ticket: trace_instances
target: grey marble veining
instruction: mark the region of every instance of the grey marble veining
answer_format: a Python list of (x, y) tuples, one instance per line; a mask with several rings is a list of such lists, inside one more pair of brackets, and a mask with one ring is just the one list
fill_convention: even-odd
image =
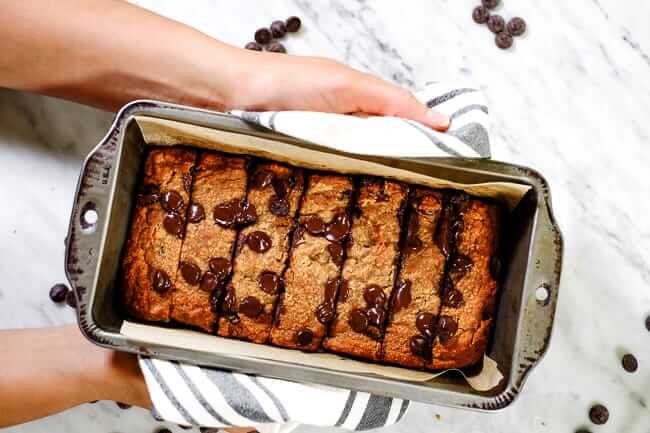
[[(470, 12), (477, 0), (327, 1), (289, 0), (224, 2), (208, 0), (174, 1), (141, 0), (136, 3), (193, 26), (224, 41), (240, 46), (250, 40), (256, 27), (293, 14), (303, 17), (304, 29), (285, 41), (291, 54), (329, 56), (414, 89), (430, 80), (471, 81), (481, 86), (489, 100), (494, 158), (538, 168), (551, 183), (555, 213), (565, 236), (566, 252), (556, 326), (548, 355), (530, 377), (522, 395), (510, 408), (490, 415), (416, 404), (402, 423), (387, 430), (394, 432), (570, 432), (583, 425), (597, 432), (647, 432), (650, 424), (650, 336), (643, 323), (650, 310), (650, 111), (650, 2), (639, 0), (584, 0), (539, 2), (505, 0), (499, 12), (507, 16), (520, 15), (528, 20), (529, 32), (508, 53), (497, 50), (487, 29), (471, 22)], [(71, 310), (50, 303), (46, 293), (53, 282), (63, 281), (63, 241), (81, 160), (107, 129), (113, 115), (55, 99), (0, 90), (0, 183), (4, 204), (0, 209), (0, 327), (46, 326), (74, 321)], [(121, 411), (111, 402), (100, 402), (6, 431), (16, 433), (51, 431), (105, 433), (123, 431), (153, 431), (157, 425), (144, 410)], [(610, 421), (603, 427), (590, 426), (586, 412), (593, 402), (605, 403), (611, 412)], [(635, 374), (626, 373), (620, 366), (620, 355), (634, 352), (641, 366)], [(302, 432), (321, 430), (303, 426)]]

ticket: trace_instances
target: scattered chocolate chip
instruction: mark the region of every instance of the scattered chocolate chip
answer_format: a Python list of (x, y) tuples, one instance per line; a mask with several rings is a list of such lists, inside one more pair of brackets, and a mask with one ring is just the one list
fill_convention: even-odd
[(454, 308), (458, 308), (464, 304), (464, 300), (462, 292), (452, 287), (446, 290), (443, 297), (443, 305)]
[(312, 341), (313, 337), (313, 333), (311, 330), (305, 329), (298, 332), (297, 331), (296, 338), (296, 343), (300, 346), (305, 346), (309, 345)]
[(301, 20), (296, 16), (292, 16), (288, 18), (287, 17), (286, 23), (285, 21), (287, 31), (290, 32), (296, 32), (300, 29), (301, 25)]
[(511, 47), (513, 43), (513, 37), (508, 33), (504, 31), (500, 31), (502, 32), (497, 33), (495, 37), (495, 43), (499, 49), (507, 49)]
[(289, 203), (287, 199), (274, 196), (270, 201), (269, 205), (269, 209), (272, 214), (278, 216), (288, 216), (290, 209)]
[(162, 294), (168, 291), (171, 287), (171, 281), (168, 276), (164, 271), (160, 270), (155, 270), (153, 277), (153, 287), (155, 291)]
[(201, 221), (205, 218), (205, 213), (204, 209), (202, 205), (198, 203), (193, 203), (189, 205), (188, 214), (188, 223), (197, 223)]
[(327, 247), (328, 252), (329, 252), (332, 259), (332, 262), (338, 266), (342, 266), (344, 259), (344, 251), (342, 246), (338, 243), (330, 243)]
[(71, 290), (66, 293), (66, 295), (65, 300), (67, 305), (73, 308), (77, 308), (77, 300), (75, 295), (73, 291)]
[(597, 405), (592, 406), (589, 412), (589, 417), (591, 421), (595, 424), (600, 425), (604, 424), (608, 421), (609, 417), (609, 411), (604, 405), (600, 404), (595, 404)]
[(128, 409), (132, 407), (132, 405), (120, 402), (116, 402), (117, 405), (120, 409), (124, 409), (122, 410)]
[(175, 191), (168, 191), (163, 193), (160, 201), (161, 205), (165, 211), (172, 213), (172, 212), (176, 213), (181, 211), (184, 205), (183, 199), (181, 195)]
[(239, 305), (239, 311), (243, 314), (249, 317), (254, 318), (260, 315), (263, 309), (263, 305), (261, 303), (259, 299), (253, 296), (248, 296), (241, 301)]
[(165, 428), (162, 428), (158, 430), (157, 429), (156, 433), (172, 433), (169, 429)]
[(230, 272), (230, 261), (225, 258), (211, 258), (208, 263), (209, 268), (212, 273), (214, 273), (218, 280), (222, 282), (226, 279)]
[(280, 38), (284, 37), (287, 32), (286, 24), (282, 21), (278, 20), (277, 21), (273, 21), (270, 26), (271, 33), (274, 38)]
[(374, 285), (370, 285), (365, 288), (363, 296), (365, 300), (369, 306), (377, 306), (383, 308), (385, 307), (386, 297), (383, 291), (380, 286)]
[(314, 216), (308, 216), (303, 219), (302, 225), (310, 234), (315, 235), (320, 235), (325, 231), (326, 225), (322, 219), (318, 216), (312, 215)]
[(163, 219), (163, 227), (168, 233), (177, 237), (182, 238), (184, 229), (183, 221), (179, 214), (175, 213), (167, 213)]
[(650, 316), (647, 316), (645, 322), (645, 326), (648, 331), (650, 331)]
[(436, 317), (432, 313), (426, 312), (419, 312), (416, 316), (416, 327), (420, 332), (424, 336), (429, 339), (433, 339), (435, 335), (436, 327)]
[(488, 28), (494, 33), (498, 33), (502, 32), (505, 28), (505, 20), (499, 15), (491, 15), (488, 19), (487, 24)]
[(206, 271), (201, 279), (199, 287), (201, 291), (209, 293), (213, 292), (214, 290), (218, 288), (221, 282), (217, 275), (210, 271)]
[(332, 220), (327, 226), (325, 230), (325, 236), (329, 241), (334, 242), (339, 242), (343, 240), (348, 235), (350, 228), (350, 221), (348, 215), (344, 213), (339, 213), (334, 216)]
[(261, 51), (263, 50), (263, 46), (262, 45), (258, 43), (253, 41), (246, 44), (244, 48), (250, 50), (257, 51)]
[(525, 20), (519, 17), (515, 17), (508, 21), (506, 28), (509, 34), (513, 36), (519, 36), (526, 32), (526, 24)]
[(577, 430), (573, 433), (591, 433), (591, 431), (588, 431), (590, 430), (583, 428), (581, 428)]
[(456, 332), (458, 327), (457, 319), (447, 315), (441, 315), (438, 320), (437, 331), (438, 337), (442, 343), (446, 343)]
[(361, 333), (365, 332), (368, 326), (368, 318), (366, 314), (363, 310), (358, 309), (354, 309), (350, 314), (349, 319), (349, 323), (352, 329), (357, 332)]
[(266, 50), (269, 52), (280, 53), (286, 53), (286, 48), (280, 43), (275, 41), (270, 43), (266, 46)]
[(635, 356), (631, 354), (625, 354), (622, 358), (622, 365), (625, 370), (626, 371), (631, 373), (637, 371), (638, 367), (638, 362)]
[(423, 358), (428, 359), (431, 357), (431, 345), (430, 341), (426, 338), (420, 335), (412, 336), (409, 342), (409, 346), (412, 353)]
[(246, 238), (246, 243), (250, 249), (258, 253), (263, 253), (267, 251), (271, 248), (272, 244), (271, 238), (265, 233), (261, 231), (255, 231), (248, 234)]
[(260, 44), (264, 45), (270, 42), (272, 38), (272, 34), (270, 30), (266, 28), (260, 28), (255, 32), (254, 37), (255, 41)]
[(316, 315), (319, 322), (325, 325), (329, 323), (334, 320), (336, 314), (334, 305), (330, 302), (325, 301), (318, 306), (316, 311)]
[(368, 320), (368, 324), (377, 328), (381, 328), (384, 322), (385, 318), (385, 310), (380, 307), (374, 306), (367, 309), (366, 313)]
[(267, 293), (272, 294), (277, 294), (282, 286), (282, 278), (275, 273), (270, 271), (266, 271), (261, 273), (258, 279), (258, 282), (260, 289)]
[(487, 8), (483, 6), (479, 6), (475, 7), (472, 13), (472, 17), (475, 22), (479, 24), (483, 24), (486, 23), (490, 15), (490, 14)]
[(67, 286), (64, 284), (59, 283), (52, 286), (49, 292), (49, 296), (52, 301), (57, 303), (62, 302), (66, 299), (66, 296), (69, 290)]
[(411, 294), (411, 283), (408, 279), (404, 281), (400, 281), (397, 287), (396, 292), (393, 298), (392, 303), (392, 309), (393, 313), (397, 312), (402, 309), (410, 305), (412, 299)]
[(499, 0), (481, 0), (482, 5), (486, 8), (489, 9), (493, 9), (499, 4)]
[(187, 283), (191, 285), (197, 285), (201, 279), (201, 270), (196, 264), (187, 262), (181, 262), (179, 267), (181, 274)]
[(252, 188), (257, 189), (262, 189), (266, 187), (272, 183), (275, 176), (274, 172), (267, 170), (258, 170), (256, 173), (252, 183)]

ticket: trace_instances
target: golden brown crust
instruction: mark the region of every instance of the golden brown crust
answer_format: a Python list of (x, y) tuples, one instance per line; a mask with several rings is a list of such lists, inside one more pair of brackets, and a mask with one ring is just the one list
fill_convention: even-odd
[[(247, 178), (245, 158), (225, 156), (214, 152), (202, 153), (196, 166), (191, 199), (191, 205), (195, 212), (202, 210), (203, 218), (189, 218), (180, 258), (180, 264), (176, 277), (175, 291), (173, 292), (171, 318), (181, 323), (196, 326), (211, 332), (216, 319), (211, 299), (211, 292), (217, 289), (208, 283), (201, 284), (201, 278), (206, 278), (206, 272), (211, 272), (209, 264), (211, 259), (222, 259), (230, 263), (237, 231), (234, 227), (224, 227), (214, 222), (213, 210), (217, 204), (245, 199)], [(189, 282), (183, 275), (184, 266), (190, 269), (192, 265), (197, 266), (200, 272), (198, 281), (190, 277)]]
[[(330, 329), (331, 336), (324, 341), (324, 347), (332, 351), (374, 360), (380, 357), (380, 341), (385, 325), (385, 309), (395, 281), (400, 233), (401, 214), (407, 193), (407, 187), (401, 183), (364, 178), (359, 190), (357, 206), (360, 211), (360, 215), (353, 213), (352, 231), (347, 250), (347, 258), (344, 264), (342, 274), (342, 288), (339, 293), (337, 307), (337, 316)], [(365, 320), (372, 306), (368, 301), (366, 293), (375, 285), (374, 298), (381, 297), (383, 302), (379, 302), (375, 309), (374, 319)], [(379, 326), (372, 326), (373, 321)]]
[(310, 226), (310, 222), (316, 220), (326, 224), (331, 223), (335, 215), (343, 214), (349, 217), (349, 207), (352, 190), (352, 180), (345, 176), (313, 174), (309, 176), (307, 188), (302, 200), (299, 217), (300, 225), (294, 234), (289, 266), (284, 275), (285, 291), (281, 297), (276, 320), (271, 332), (270, 341), (275, 345), (313, 351), (318, 349), (327, 329), (325, 324), (333, 317), (336, 292), (341, 269), (341, 261), (329, 250), (342, 248), (340, 241), (332, 242), (325, 237), (325, 233)]
[[(436, 232), (442, 211), (442, 194), (419, 187), (409, 205), (409, 214), (407, 220), (408, 234), (402, 247), (401, 265), (397, 283), (392, 295), (391, 311), (385, 337), (382, 346), (383, 361), (409, 367), (424, 368), (431, 360), (431, 344), (424, 345), (426, 352), (421, 354), (415, 354), (411, 348), (411, 338), (422, 334), (415, 324), (419, 313), (430, 313), (426, 317), (432, 318), (434, 325), (440, 309), (440, 288), (445, 268), (445, 257), (436, 242)], [(424, 328), (425, 334), (430, 328)], [(424, 337), (429, 340), (431, 335)]]
[[(497, 287), (497, 283), (490, 270), (491, 257), (496, 254), (499, 231), (499, 209), (497, 205), (476, 199), (468, 199), (459, 205), (459, 231), (457, 237), (456, 251), (451, 260), (461, 263), (455, 271), (452, 265), (449, 274), (451, 284), (446, 284), (438, 327), (438, 335), (433, 348), (433, 369), (457, 368), (468, 366), (480, 361), (485, 351), (493, 315)], [(449, 292), (454, 289), (462, 294), (462, 302), (459, 306), (449, 305), (448, 298)], [(451, 329), (457, 326), (456, 332), (446, 332), (444, 324), (440, 321), (452, 322)]]
[[(168, 213), (162, 208), (159, 198), (163, 193), (172, 191), (178, 193), (186, 206), (189, 200), (189, 194), (186, 188), (196, 159), (196, 152), (185, 148), (154, 148), (150, 150), (145, 163), (144, 184), (147, 189), (142, 195), (133, 215), (130, 234), (123, 262), (123, 303), (132, 316), (149, 321), (169, 322), (170, 316), (172, 290), (182, 243), (182, 239), (168, 232), (163, 226), (163, 220)], [(163, 272), (167, 276), (169, 283), (166, 291), (155, 291), (154, 286), (154, 276), (157, 271)]]
[[(295, 223), (294, 219), (302, 193), (304, 180), (302, 170), (275, 163), (264, 163), (257, 166), (247, 194), (248, 202), (256, 207), (257, 221), (239, 232), (231, 281), (228, 285), (223, 315), (219, 320), (219, 335), (238, 338), (260, 343), (267, 341), (272, 323), (273, 312), (278, 292), (272, 293), (261, 290), (259, 280), (262, 273), (271, 272), (281, 277), (289, 254), (290, 235)], [(270, 248), (263, 252), (255, 252), (250, 246), (257, 232), (262, 232), (271, 239)], [(248, 315), (245, 311), (256, 311), (255, 305), (258, 301), (262, 306), (260, 314)], [(285, 205), (280, 204), (276, 201), (283, 193), (287, 196)], [(273, 181), (264, 182), (263, 178), (269, 173)], [(228, 305), (232, 305), (234, 311), (229, 311)], [(279, 210), (284, 206), (287, 212)], [(274, 203), (278, 206), (272, 211)], [(243, 300), (247, 306), (242, 307)]]

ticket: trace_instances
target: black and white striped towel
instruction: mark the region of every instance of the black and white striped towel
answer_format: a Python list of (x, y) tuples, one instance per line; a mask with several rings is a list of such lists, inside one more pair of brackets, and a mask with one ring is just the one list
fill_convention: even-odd
[(201, 367), (170, 361), (141, 357), (140, 364), (153, 405), (153, 415), (159, 419), (183, 425), (196, 425), (208, 427), (241, 426), (253, 426), (262, 433), (271, 432), (289, 432), (301, 424), (321, 426), (333, 426), (351, 430), (365, 430), (387, 426), (395, 423), (403, 417), (410, 401), (385, 397), (325, 386), (304, 384)]
[(269, 129), (319, 145), (357, 154), (399, 157), (443, 157), (454, 156), (468, 158), (490, 158), (490, 144), (488, 132), (488, 111), (485, 98), (482, 92), (475, 87), (439, 82), (428, 83), (422, 91), (415, 93), (416, 98), (430, 107), (449, 116), (451, 120), (451, 126), (447, 132), (439, 132), (426, 127), (417, 122), (394, 117), (368, 116), (356, 116), (304, 111), (257, 112), (233, 110), (231, 114)]

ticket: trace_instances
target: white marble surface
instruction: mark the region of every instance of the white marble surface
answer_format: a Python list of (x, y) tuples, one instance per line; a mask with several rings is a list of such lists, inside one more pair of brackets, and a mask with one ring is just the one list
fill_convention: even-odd
[[(433, 79), (466, 79), (478, 82), (488, 95), (493, 126), (493, 153), (496, 158), (535, 167), (546, 176), (552, 187), (555, 212), (566, 238), (566, 253), (556, 325), (549, 354), (531, 376), (518, 402), (498, 413), (482, 414), (416, 404), (402, 423), (389, 429), (394, 432), (570, 432), (583, 425), (595, 432), (647, 432), (650, 421), (650, 335), (644, 328), (644, 317), (650, 313), (650, 150), (650, 3), (642, 0), (603, 0), (541, 1), (506, 0), (501, 12), (527, 18), (529, 33), (508, 52), (497, 51), (487, 30), (472, 23), (469, 13), (477, 0), (327, 1), (290, 0), (228, 2), (208, 0), (168, 1), (143, 0), (138, 3), (234, 44), (244, 45), (258, 26), (294, 14), (302, 16), (305, 30), (285, 43), (291, 53), (333, 57), (413, 88)], [(0, 324), (1, 328), (55, 325), (74, 321), (71, 310), (50, 303), (46, 293), (53, 282), (63, 281), (63, 240), (81, 159), (106, 131), (113, 115), (58, 100), (0, 90), (0, 197)], [(156, 425), (147, 412), (138, 410), (120, 411), (113, 403), (101, 402), (5, 431), (16, 433), (50, 431), (95, 433), (153, 431)], [(593, 402), (604, 402), (611, 411), (610, 421), (603, 427), (590, 426), (586, 412)], [(620, 354), (630, 351), (639, 358), (640, 371), (629, 375), (620, 366)]]

